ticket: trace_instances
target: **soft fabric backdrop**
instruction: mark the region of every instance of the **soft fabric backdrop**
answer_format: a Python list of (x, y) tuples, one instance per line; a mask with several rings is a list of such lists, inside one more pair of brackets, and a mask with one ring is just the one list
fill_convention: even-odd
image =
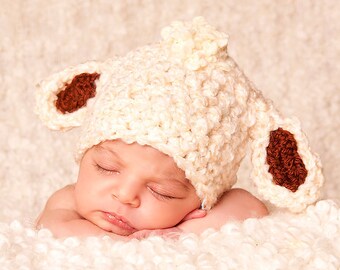
[[(284, 115), (299, 117), (310, 140), (311, 146), (321, 156), (326, 181), (323, 199), (340, 200), (340, 79), (340, 1), (314, 1), (228, 0), (224, 1), (182, 0), (163, 1), (151, 0), (108, 1), (104, 0), (87, 1), (57, 0), (53, 1), (33, 0), (0, 0), (0, 142), (1, 146), (0, 157), (0, 262), (5, 268), (16, 269), (20, 266), (35, 269), (43, 269), (51, 264), (49, 250), (58, 250), (61, 259), (55, 265), (56, 269), (65, 269), (67, 265), (74, 269), (89, 266), (129, 265), (133, 269), (143, 261), (148, 269), (162, 265), (172, 269), (174, 262), (163, 254), (188, 255), (184, 263), (180, 260), (175, 260), (175, 264), (193, 266), (201, 263), (209, 269), (225, 264), (212, 255), (217, 248), (229, 259), (230, 267), (242, 268), (252, 264), (252, 258), (242, 259), (231, 244), (223, 247), (217, 240), (214, 247), (205, 246), (206, 250), (196, 249), (204, 239), (191, 238), (193, 245), (186, 246), (183, 242), (177, 245), (165, 244), (162, 239), (146, 240), (141, 244), (119, 245), (120, 254), (109, 240), (94, 240), (88, 244), (75, 240), (62, 247), (48, 235), (39, 236), (28, 229), (52, 192), (61, 187), (76, 180), (77, 168), (73, 160), (73, 151), (77, 138), (77, 130), (67, 133), (51, 132), (41, 124), (33, 112), (35, 85), (47, 76), (66, 67), (90, 60), (103, 60), (114, 55), (121, 55), (137, 47), (159, 39), (159, 30), (174, 20), (189, 20), (195, 16), (202, 15), (213, 25), (230, 34), (229, 53), (266, 97), (271, 98)], [(288, 269), (290, 265), (300, 265), (301, 269), (312, 265), (316, 269), (330, 269), (338, 263), (339, 250), (330, 239), (339, 236), (339, 209), (329, 201), (325, 201), (317, 208), (311, 208), (310, 213), (319, 221), (317, 230), (311, 231), (310, 242), (306, 244), (311, 253), (309, 260), (295, 260), (286, 250), (287, 258), (278, 259), (277, 269)], [(256, 230), (265, 232), (273, 222), (284, 229), (286, 224), (278, 221), (296, 218), (296, 233), (307, 228), (303, 223), (311, 216), (287, 217), (281, 212), (264, 221), (260, 228), (236, 226), (238, 233), (232, 235), (231, 231), (218, 233), (218, 237), (238, 241), (247, 237), (253, 239), (248, 233)], [(139, 254), (129, 261), (122, 250), (145, 250), (144, 245), (151, 249), (159, 243), (169, 250), (157, 250), (153, 253), (159, 256), (159, 260)], [(87, 264), (77, 258), (88, 252), (94, 242), (102, 253), (102, 264), (96, 264), (87, 257)], [(248, 163), (246, 158), (240, 173), (240, 186), (253, 190), (248, 180)], [(334, 214), (324, 214), (335, 223), (332, 229), (326, 235), (321, 219), (323, 211)], [(269, 263), (264, 254), (272, 249), (263, 245), (258, 260), (258, 269)], [(321, 244), (315, 247), (315, 236), (321, 233)], [(322, 254), (327, 254), (327, 264), (323, 264)], [(313, 256), (317, 256), (317, 263), (311, 265)], [(317, 248), (320, 255), (313, 255)], [(280, 234), (278, 229), (272, 235)], [(206, 238), (213, 242), (209, 234)], [(289, 244), (281, 248), (289, 249)], [(274, 238), (270, 245), (275, 246)], [(242, 246), (245, 255), (248, 251)], [(81, 246), (81, 251), (75, 248)]]

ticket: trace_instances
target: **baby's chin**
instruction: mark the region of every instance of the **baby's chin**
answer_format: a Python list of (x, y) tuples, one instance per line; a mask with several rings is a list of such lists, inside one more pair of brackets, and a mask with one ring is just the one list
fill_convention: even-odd
[(124, 236), (129, 236), (133, 234), (134, 233), (138, 232), (138, 230), (131, 231), (127, 231), (121, 230), (111, 229), (113, 230), (108, 231), (117, 235)]

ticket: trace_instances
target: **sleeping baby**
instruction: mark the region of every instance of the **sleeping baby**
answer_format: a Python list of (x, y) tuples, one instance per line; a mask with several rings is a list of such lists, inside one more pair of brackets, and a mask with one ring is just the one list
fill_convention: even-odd
[(116, 239), (144, 238), (151, 234), (164, 235), (172, 233), (200, 233), (208, 228), (218, 229), (229, 221), (240, 221), (250, 218), (259, 218), (269, 214), (265, 204), (246, 190), (232, 188), (237, 179), (236, 174), (246, 151), (247, 143), (251, 144), (253, 169), (251, 177), (263, 199), (294, 212), (300, 212), (318, 199), (323, 181), (320, 162), (317, 156), (310, 151), (307, 139), (301, 130), (300, 123), (295, 119), (283, 118), (273, 106), (247, 79), (227, 52), (227, 36), (213, 28), (203, 18), (199, 17), (190, 22), (175, 22), (162, 30), (162, 40), (131, 52), (122, 57), (118, 57), (102, 62), (89, 62), (65, 70), (52, 76), (40, 84), (36, 98), (37, 103), (36, 110), (43, 123), (52, 129), (64, 131), (78, 126), (82, 127), (76, 154), (79, 170), (77, 181), (57, 191), (49, 198), (43, 211), (37, 219), (37, 228), (49, 228), (56, 237), (106, 235)]

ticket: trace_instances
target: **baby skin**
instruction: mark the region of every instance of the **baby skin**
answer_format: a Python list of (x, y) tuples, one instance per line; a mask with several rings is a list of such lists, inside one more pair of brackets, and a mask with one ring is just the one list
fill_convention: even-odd
[(106, 235), (113, 238), (123, 240), (133, 238), (144, 238), (151, 234), (164, 235), (174, 232), (194, 233), (199, 234), (208, 228), (218, 229), (227, 222), (231, 220), (240, 221), (250, 218), (259, 218), (268, 214), (267, 208), (262, 202), (245, 190), (239, 189), (233, 189), (225, 193), (210, 211), (200, 210), (201, 203), (191, 183), (186, 179), (184, 171), (179, 169), (171, 157), (149, 146), (143, 146), (136, 143), (127, 144), (120, 140), (106, 141), (89, 149), (84, 155), (80, 163), (78, 178), (76, 183), (65, 187), (57, 191), (49, 198), (43, 211), (37, 219), (37, 228), (49, 228), (56, 237)]

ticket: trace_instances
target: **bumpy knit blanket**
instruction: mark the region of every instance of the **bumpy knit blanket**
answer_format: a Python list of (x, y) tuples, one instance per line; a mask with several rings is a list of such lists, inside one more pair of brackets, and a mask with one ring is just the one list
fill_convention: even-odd
[[(0, 44), (0, 150), (0, 269), (340, 269), (340, 166), (340, 139), (340, 103), (339, 86), (340, 25), (339, 21), (340, 7), (338, 1), (292, 1), (288, 3), (278, 3), (268, 0), (253, 1), (249, 0), (199, 1), (184, 0), (164, 1), (149, 0), (135, 1), (91, 1), (43, 0), (21, 1), (4, 0), (1, 4), (0, 27), (1, 31)], [(272, 214), (262, 219), (250, 219), (241, 223), (229, 222), (218, 231), (208, 230), (201, 235), (182, 235), (177, 241), (154, 236), (140, 241), (119, 242), (105, 237), (55, 239), (48, 230), (36, 231), (33, 227), (34, 221), (52, 192), (76, 180), (77, 167), (73, 160), (73, 152), (78, 136), (78, 130), (63, 134), (52, 132), (42, 125), (33, 112), (35, 84), (49, 75), (66, 67), (90, 60), (103, 60), (116, 55), (122, 55), (132, 49), (158, 39), (160, 29), (174, 20), (188, 20), (201, 14), (213, 25), (230, 35), (228, 51), (258, 88), (287, 116), (297, 116), (303, 124), (303, 128), (310, 140), (311, 146), (321, 157), (326, 181), (322, 199), (299, 214), (293, 214), (287, 211), (270, 207)], [(241, 167), (239, 186), (253, 192), (252, 184), (249, 180), (249, 156)]]

